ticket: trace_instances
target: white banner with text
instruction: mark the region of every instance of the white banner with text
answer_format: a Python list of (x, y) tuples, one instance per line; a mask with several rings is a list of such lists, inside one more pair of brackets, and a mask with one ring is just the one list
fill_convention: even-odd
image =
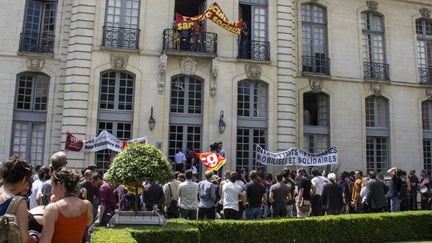
[(333, 165), (338, 162), (338, 150), (337, 146), (332, 147), (325, 151), (321, 153), (314, 154), (303, 151), (296, 148), (291, 148), (285, 151), (276, 153), (270, 152), (265, 150), (260, 146), (256, 144), (256, 161), (264, 165), (271, 166), (309, 166), (318, 166)]

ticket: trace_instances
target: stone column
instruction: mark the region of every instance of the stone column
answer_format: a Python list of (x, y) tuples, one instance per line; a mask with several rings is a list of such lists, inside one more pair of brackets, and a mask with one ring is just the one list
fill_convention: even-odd
[[(72, 7), (68, 45), (68, 51), (66, 65), (66, 72), (64, 88), (64, 101), (63, 105), (62, 134), (61, 148), (64, 148), (64, 144), (66, 136), (66, 132), (71, 132), (78, 137), (87, 137), (86, 134), (88, 120), (87, 119), (89, 95), (92, 48), (92, 43), (94, 35), (95, 20), (96, 4), (96, 0), (72, 0)], [(84, 160), (84, 154), (80, 153), (68, 153), (70, 167), (82, 167)]]
[(285, 150), (296, 145), (296, 88), (295, 84), (296, 72), (296, 0), (277, 0), (277, 54), (278, 67), (277, 76), (278, 81), (277, 92), (278, 97), (277, 118), (277, 150), (280, 151)]

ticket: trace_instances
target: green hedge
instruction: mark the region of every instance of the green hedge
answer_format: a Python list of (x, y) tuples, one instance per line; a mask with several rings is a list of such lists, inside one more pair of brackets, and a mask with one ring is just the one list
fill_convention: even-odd
[[(415, 212), (388, 213), (356, 215), (329, 216), (299, 219), (293, 218), (273, 220), (241, 221), (216, 220), (208, 221), (170, 220), (167, 227), (140, 227), (113, 229), (100, 229), (94, 233), (94, 242), (149, 242), (153, 243), (162, 242), (202, 242), (206, 243), (219, 242), (337, 242), (379, 242), (425, 240), (432, 240), (432, 211), (419, 211)], [(130, 237), (137, 241), (130, 241)], [(119, 237), (115, 238), (116, 233)]]
[(124, 243), (147, 242), (155, 243), (162, 242), (174, 242), (185, 243), (200, 242), (200, 234), (197, 228), (187, 224), (186, 222), (180, 223), (170, 222), (167, 226), (163, 227), (157, 226), (137, 226), (114, 228), (96, 228), (92, 238), (92, 242), (101, 243), (115, 242)]

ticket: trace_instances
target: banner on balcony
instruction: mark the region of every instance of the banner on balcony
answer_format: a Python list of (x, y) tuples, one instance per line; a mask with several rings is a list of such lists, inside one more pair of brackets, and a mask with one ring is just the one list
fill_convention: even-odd
[(270, 152), (265, 150), (257, 144), (256, 147), (256, 161), (268, 166), (317, 166), (332, 165), (338, 163), (338, 150), (337, 146), (329, 148), (329, 149), (321, 153), (317, 154), (313, 154), (305, 152), (296, 148), (291, 148), (285, 151), (276, 153)]
[(205, 19), (209, 19), (218, 25), (226, 30), (236, 34), (240, 35), (243, 23), (242, 19), (238, 22), (233, 21), (229, 21), (219, 5), (215, 2), (205, 11), (201, 14), (196, 16), (190, 17), (184, 16), (176, 13), (176, 18), (177, 30), (185, 30), (193, 28), (193, 26), (199, 22), (203, 21)]
[(147, 137), (143, 137), (130, 140), (126, 141), (122, 141), (117, 138), (106, 130), (104, 130), (95, 138), (90, 140), (84, 141), (77, 138), (72, 134), (68, 132), (66, 137), (65, 150), (69, 151), (82, 152), (86, 153), (91, 152), (97, 152), (106, 149), (112, 150), (113, 151), (120, 152), (126, 147), (128, 143), (132, 142), (136, 142), (147, 143)]

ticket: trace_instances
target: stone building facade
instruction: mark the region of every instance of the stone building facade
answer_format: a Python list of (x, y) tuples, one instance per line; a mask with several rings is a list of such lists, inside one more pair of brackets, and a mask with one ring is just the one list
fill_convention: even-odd
[[(430, 92), (432, 56), (430, 17), (431, 3), (425, 0), (410, 1), (322, 0), (237, 0), (217, 1), (229, 20), (245, 19), (249, 30), (242, 43), (238, 37), (208, 20), (204, 21), (199, 36), (173, 29), (174, 12), (189, 16), (200, 14), (215, 1), (207, 0), (170, 1), (148, 0), (43, 0), (11, 1), (0, 0), (2, 6), (10, 6), (0, 9), (2, 37), (0, 41), (0, 77), (2, 85), (0, 129), (4, 138), (0, 142), (0, 155), (4, 158), (12, 154), (19, 154), (37, 164), (47, 164), (52, 153), (63, 148), (67, 131), (82, 139), (93, 138), (104, 128), (123, 140), (145, 136), (171, 158), (178, 149), (207, 151), (210, 143), (222, 140), (228, 162), (224, 169), (261, 168), (254, 161), (254, 144), (259, 144), (271, 151), (281, 151), (294, 146), (313, 152), (318, 152), (330, 146), (339, 145), (339, 170), (350, 170), (355, 168), (383, 170), (390, 166), (420, 169), (431, 164), (431, 146), (428, 121), (431, 115)], [(71, 167), (80, 168), (95, 162), (102, 170), (106, 169), (113, 155), (109, 150), (92, 154), (68, 152)]]

